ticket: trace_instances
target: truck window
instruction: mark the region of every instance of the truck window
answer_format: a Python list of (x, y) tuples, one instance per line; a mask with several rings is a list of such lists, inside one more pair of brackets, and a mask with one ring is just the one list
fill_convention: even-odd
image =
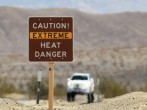
[(78, 76), (73, 76), (71, 80), (88, 80), (88, 77), (86, 76), (76, 75)]

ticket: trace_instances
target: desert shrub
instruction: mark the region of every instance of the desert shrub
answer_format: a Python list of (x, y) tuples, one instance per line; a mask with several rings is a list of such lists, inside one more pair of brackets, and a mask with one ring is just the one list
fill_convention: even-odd
[[(28, 89), (27, 92), (29, 93), (27, 93), (30, 99), (31, 98), (36, 98), (37, 94), (37, 78), (33, 76), (34, 77), (30, 78), (29, 83), (28, 81), (27, 88)], [(42, 80), (41, 84), (41, 88), (40, 95), (42, 96), (39, 96), (43, 99), (47, 99), (48, 97), (48, 81), (49, 80), (46, 79)], [(57, 84), (54, 89), (54, 96), (61, 97), (61, 96), (65, 96), (65, 89), (64, 85), (60, 84)]]
[(116, 81), (112, 78), (110, 78), (102, 77), (101, 80), (99, 88), (101, 93), (102, 94), (106, 97), (104, 98), (110, 98), (122, 95), (128, 92), (127, 88)]
[[(29, 80), (27, 84), (27, 93), (29, 98), (36, 98), (37, 94), (37, 77), (33, 76), (29, 79)], [(48, 89), (47, 84), (49, 83), (45, 82), (47, 80), (43, 80), (41, 83), (41, 91), (40, 92), (41, 98), (47, 98), (48, 93)]]
[(48, 98), (48, 80), (46, 79), (42, 81), (41, 84), (41, 98), (46, 99)]
[(60, 97), (62, 97), (66, 95), (66, 89), (64, 85), (62, 84), (57, 84), (55, 88), (54, 87), (54, 92), (55, 96)]
[(2, 97), (7, 94), (10, 94), (16, 92), (16, 89), (14, 85), (5, 81), (1, 79), (0, 80), (0, 97)]
[(26, 94), (25, 88), (24, 84), (20, 83), (18, 86), (17, 91), (17, 93), (22, 94)]
[(144, 85), (144, 86), (140, 88), (140, 91), (147, 92), (147, 84)]
[(36, 76), (35, 78), (34, 76), (30, 78), (27, 84), (27, 93), (29, 97), (30, 98), (34, 98), (36, 96), (37, 88), (36, 90), (37, 84)]

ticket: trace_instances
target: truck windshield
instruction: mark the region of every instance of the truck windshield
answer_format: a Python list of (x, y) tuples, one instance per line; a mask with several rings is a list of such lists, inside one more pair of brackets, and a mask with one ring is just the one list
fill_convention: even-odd
[(78, 76), (73, 76), (71, 80), (88, 80), (88, 77), (86, 76), (76, 75)]

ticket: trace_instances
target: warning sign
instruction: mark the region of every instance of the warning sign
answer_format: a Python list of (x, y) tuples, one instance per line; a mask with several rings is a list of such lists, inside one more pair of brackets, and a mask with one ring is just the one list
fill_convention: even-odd
[(30, 17), (29, 20), (29, 60), (32, 61), (72, 61), (73, 59), (73, 21), (72, 17)]

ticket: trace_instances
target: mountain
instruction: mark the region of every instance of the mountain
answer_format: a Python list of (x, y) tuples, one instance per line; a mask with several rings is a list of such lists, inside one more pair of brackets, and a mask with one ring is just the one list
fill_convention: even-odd
[(16, 55), (14, 54), (28, 55), (28, 20), (29, 16), (72, 16), (74, 19), (74, 49), (77, 50), (101, 49), (112, 48), (121, 48), (142, 47), (147, 46), (147, 21), (146, 23), (147, 17), (147, 13), (138, 13), (140, 12), (132, 13), (128, 12), (124, 13), (114, 14), (90, 14), (71, 9), (53, 9), (55, 8), (47, 9), (37, 10), (6, 7), (0, 7), (0, 55), (12, 55), (10, 54)]
[(121, 0), (40, 0), (36, 2), (34, 1), (36, 0), (20, 0), (22, 1), (16, 0), (1, 0), (0, 2), (0, 6), (12, 6), (16, 7), (31, 8), (35, 9), (50, 8), (70, 8), (79, 10), (84, 12), (93, 13), (114, 13), (130, 11), (133, 12), (139, 11), (143, 12), (147, 12), (147, 6), (146, 8), (147, 1), (145, 0), (130, 0), (126, 2), (127, 1)]
[(74, 61), (71, 63), (56, 63), (55, 70), (55, 84), (60, 83), (67, 84), (65, 79), (75, 72), (87, 72), (92, 74), (96, 79), (98, 75), (103, 76), (112, 77), (123, 84), (137, 88), (141, 87), (147, 83), (147, 73), (146, 75), (147, 67), (147, 21), (147, 13), (133, 13), (125, 12), (127, 13), (109, 14), (90, 14), (71, 9), (48, 9), (36, 10), (26, 9), (7, 7), (0, 7), (0, 76), (1, 78), (17, 85), (20, 84), (26, 84), (31, 76), (36, 74), (40, 68), (43, 72), (45, 77), (47, 77), (48, 69), (48, 64), (43, 62), (29, 62), (28, 57), (28, 32), (28, 18), (31, 16), (72, 16), (74, 19)]

